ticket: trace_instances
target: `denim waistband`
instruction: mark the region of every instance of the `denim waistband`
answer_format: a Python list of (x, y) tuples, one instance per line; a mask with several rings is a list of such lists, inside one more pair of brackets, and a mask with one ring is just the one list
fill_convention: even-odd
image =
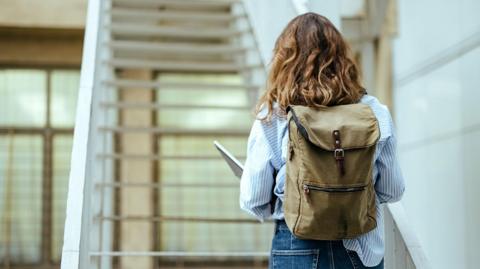
[[(290, 230), (287, 225), (284, 219), (280, 220), (275, 220), (275, 231), (282, 231), (286, 230), (290, 231)], [(339, 244), (343, 246), (342, 240), (316, 240), (314, 241), (323, 242), (331, 242), (334, 244)]]
[(280, 219), (282, 220), (275, 220), (275, 229), (276, 231), (281, 230), (289, 230), (289, 229), (284, 219)]

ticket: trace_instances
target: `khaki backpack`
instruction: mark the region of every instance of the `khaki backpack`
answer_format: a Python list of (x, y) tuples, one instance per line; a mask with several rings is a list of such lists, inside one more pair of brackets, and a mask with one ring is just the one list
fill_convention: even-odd
[(311, 108), (304, 106), (290, 106), (287, 110), (289, 137), (284, 202), (285, 221), (293, 234), (300, 238), (320, 240), (336, 240), (356, 237), (369, 231), (376, 227), (376, 211), (375, 194), (372, 178), (375, 151), (380, 132), (376, 117), (368, 105), (358, 103), (354, 104), (315, 108)]

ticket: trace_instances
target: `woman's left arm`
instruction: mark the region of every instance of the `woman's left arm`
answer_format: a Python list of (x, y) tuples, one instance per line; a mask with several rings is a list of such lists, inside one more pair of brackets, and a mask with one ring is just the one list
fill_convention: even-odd
[[(253, 215), (261, 221), (265, 220), (271, 216), (271, 211), (272, 187), (274, 183), (274, 167), (272, 163), (273, 155), (268, 139), (268, 134), (266, 133), (262, 122), (257, 119), (253, 125), (248, 139), (247, 156), (240, 184), (240, 207), (247, 212)], [(275, 132), (272, 129), (272, 134)]]

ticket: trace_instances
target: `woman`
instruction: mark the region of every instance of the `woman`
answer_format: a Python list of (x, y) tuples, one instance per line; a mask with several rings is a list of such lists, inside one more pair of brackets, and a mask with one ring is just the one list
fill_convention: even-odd
[[(339, 32), (327, 18), (314, 13), (306, 13), (293, 19), (282, 32), (276, 42), (266, 90), (257, 107), (257, 118), (254, 123), (248, 140), (247, 157), (241, 182), (240, 203), (241, 208), (262, 220), (272, 218), (276, 222), (270, 258), (270, 268), (383, 268), (384, 244), (383, 214), (380, 205), (384, 203), (398, 201), (403, 194), (404, 184), (396, 156), (396, 143), (392, 120), (388, 109), (374, 97), (367, 95), (361, 85), (357, 68), (350, 56), (348, 46)], [(295, 237), (289, 230), (285, 223), (282, 209), (284, 189), (288, 136), (286, 116), (286, 109), (288, 105), (329, 106), (357, 103), (359, 102), (369, 105), (377, 118), (381, 134), (375, 153), (373, 177), (376, 195), (377, 228), (356, 238), (333, 241), (302, 240)]]

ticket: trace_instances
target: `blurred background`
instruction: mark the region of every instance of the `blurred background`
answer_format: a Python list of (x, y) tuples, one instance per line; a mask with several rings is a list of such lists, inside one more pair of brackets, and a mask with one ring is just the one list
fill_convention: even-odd
[(342, 32), (351, 45), (353, 56), (362, 70), (365, 88), (389, 107), (396, 122), (399, 154), (407, 187), (403, 201), (386, 207), (386, 268), (478, 268), (476, 254), (480, 249), (480, 197), (479, 193), (480, 109), (477, 103), (480, 98), (480, 2), (476, 0), (441, 1), (373, 0), (96, 0), (0, 0), (0, 268), (30, 269), (35, 268), (266, 268), (273, 224), (269, 222), (261, 224), (240, 210), (238, 204), (238, 181), (212, 146), (212, 140), (218, 140), (240, 159), (245, 159), (246, 139), (253, 119), (252, 108), (263, 89), (275, 39), (290, 20), (299, 14), (311, 11), (327, 16)]

